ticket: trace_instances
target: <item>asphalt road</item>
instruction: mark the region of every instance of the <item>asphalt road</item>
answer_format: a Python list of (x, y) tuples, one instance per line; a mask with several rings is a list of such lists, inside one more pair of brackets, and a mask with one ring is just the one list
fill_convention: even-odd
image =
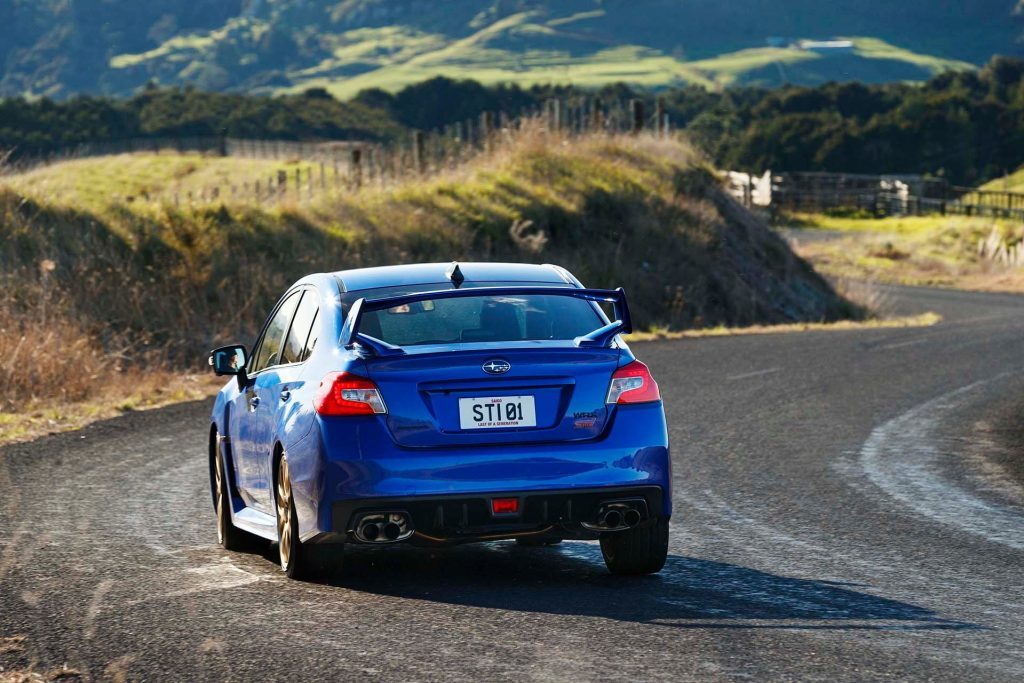
[(938, 327), (717, 338), (637, 345), (662, 385), (674, 448), (675, 508), (668, 565), (660, 575), (630, 580), (607, 575), (596, 543), (568, 542), (557, 548), (526, 549), (507, 542), (437, 551), (397, 548), (350, 553), (344, 575), (325, 583), (288, 582), (268, 554), (231, 554), (217, 548), (204, 458), (207, 404), (190, 404), (126, 417), (0, 451), (0, 666), (68, 666), (97, 678), (263, 680), (326, 676), (332, 679), (777, 680), (1021, 680), (1024, 676), (1024, 365), (1024, 297), (898, 289), (891, 295), (898, 310), (938, 310), (946, 319)]

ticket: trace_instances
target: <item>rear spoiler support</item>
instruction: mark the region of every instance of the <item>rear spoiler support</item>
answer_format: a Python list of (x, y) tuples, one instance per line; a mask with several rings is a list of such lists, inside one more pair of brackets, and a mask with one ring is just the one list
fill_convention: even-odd
[(526, 286), (505, 286), (427, 291), (375, 299), (360, 298), (354, 302), (342, 327), (341, 345), (349, 349), (358, 344), (380, 356), (401, 355), (406, 352), (399, 346), (393, 345), (359, 331), (359, 325), (363, 314), (368, 311), (378, 311), (422, 301), (471, 297), (545, 295), (566, 296), (602, 303), (612, 303), (614, 321), (574, 340), (577, 347), (607, 347), (616, 335), (632, 333), (632, 323), (624, 291), (621, 287), (613, 290), (564, 287)]

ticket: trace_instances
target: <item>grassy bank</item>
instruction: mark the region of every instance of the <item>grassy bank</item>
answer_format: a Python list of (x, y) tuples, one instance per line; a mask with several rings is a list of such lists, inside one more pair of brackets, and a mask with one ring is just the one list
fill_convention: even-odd
[(1018, 244), (1024, 237), (1024, 224), (1014, 221), (988, 218), (939, 216), (871, 218), (830, 216), (817, 214), (797, 214), (783, 218), (780, 222), (797, 253), (811, 262), (818, 271), (833, 277), (912, 285), (927, 285), (999, 291), (1024, 291), (1024, 268), (1010, 266), (981, 251), (978, 247), (982, 241), (1009, 246)]
[[(529, 127), (507, 138), (493, 155), (432, 176), (356, 192), (328, 192), (309, 202), (264, 206), (240, 201), (176, 206), (152, 194), (147, 198), (111, 190), (84, 197), (58, 188), (75, 186), (80, 169), (72, 164), (9, 180), (0, 191), (0, 285), (0, 357), (7, 360), (0, 382), (1, 408), (10, 414), (99, 401), (108, 406), (133, 392), (150, 396), (153, 377), (197, 370), (210, 346), (232, 340), (250, 341), (267, 310), (287, 285), (308, 272), (407, 262), (466, 260), (501, 260), (560, 263), (592, 286), (625, 286), (639, 327), (664, 330), (832, 320), (862, 316), (863, 311), (838, 295), (774, 234), (727, 197), (686, 143), (643, 137), (565, 139)], [(143, 157), (108, 160), (112, 177), (127, 167), (151, 169), (146, 182), (161, 188), (186, 164), (216, 164), (237, 161)]]
[(284, 171), (292, 178), (297, 168), (308, 169), (311, 165), (297, 160), (282, 161), (210, 156), (197, 153), (139, 153), (86, 158), (68, 161), (0, 179), (1, 186), (46, 206), (98, 213), (101, 217), (108, 215), (119, 206), (123, 208), (136, 202), (172, 202), (176, 194), (181, 202), (187, 202), (190, 192), (197, 197), (207, 188), (251, 185), (257, 181), (264, 183), (279, 171)]
[(1007, 191), (1020, 193), (1024, 193), (1024, 166), (1009, 174), (991, 181), (981, 186), (981, 190), (996, 191)]

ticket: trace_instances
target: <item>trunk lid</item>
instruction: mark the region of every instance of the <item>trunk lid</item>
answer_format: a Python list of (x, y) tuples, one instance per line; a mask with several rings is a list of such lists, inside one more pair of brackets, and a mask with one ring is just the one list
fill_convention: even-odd
[(618, 348), (580, 348), (569, 342), (516, 342), (497, 352), (492, 345), (426, 346), (408, 348), (403, 355), (366, 357), (367, 374), (377, 385), (387, 408), (386, 421), (393, 439), (402, 446), (423, 448), (578, 441), (598, 438), (604, 431), (609, 416), (605, 400), (611, 376), (618, 365)]

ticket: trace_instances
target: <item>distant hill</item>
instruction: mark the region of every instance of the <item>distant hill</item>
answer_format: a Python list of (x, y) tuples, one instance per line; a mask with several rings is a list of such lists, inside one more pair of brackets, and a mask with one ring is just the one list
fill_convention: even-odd
[(492, 82), (604, 84), (621, 81), (641, 86), (819, 83), (828, 80), (915, 81), (949, 69), (964, 69), (984, 63), (994, 54), (1021, 55), (1022, 12), (1016, 0), (832, 0), (447, 0), (75, 0), (0, 0), (0, 95), (45, 95), (62, 98), (80, 92), (124, 95), (152, 80), (162, 85), (189, 84), (208, 90), (292, 91), (321, 86), (341, 97), (372, 86), (391, 90), (438, 75)]

